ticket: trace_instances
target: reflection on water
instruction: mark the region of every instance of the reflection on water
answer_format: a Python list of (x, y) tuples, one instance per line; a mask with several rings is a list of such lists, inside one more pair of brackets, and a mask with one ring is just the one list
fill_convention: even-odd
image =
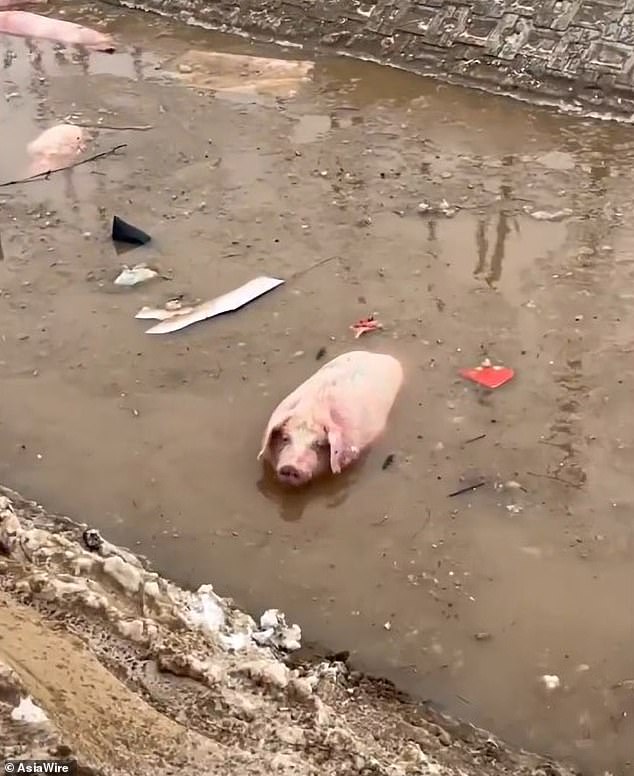
[[(502, 276), (502, 268), (506, 253), (507, 238), (512, 226), (519, 238), (521, 233), (519, 220), (513, 213), (514, 197), (511, 183), (513, 176), (513, 170), (510, 170), (508, 176), (504, 175), (508, 183), (501, 183), (499, 191), (499, 210), (495, 232), (495, 239), (492, 250), (487, 271), (487, 259), (489, 243), (487, 236), (488, 222), (484, 219), (480, 218), (477, 223), (476, 237), (477, 261), (474, 276), (484, 275), (484, 280), (490, 287), (495, 289)], [(512, 168), (516, 160), (514, 156), (508, 155), (501, 159), (503, 166)]]
[(263, 473), (257, 484), (258, 491), (267, 499), (276, 504), (279, 515), (283, 521), (292, 522), (301, 519), (307, 507), (323, 501), (326, 509), (336, 509), (344, 504), (348, 498), (349, 492), (360, 475), (362, 461), (359, 465), (337, 477), (325, 477), (310, 484), (307, 488), (299, 489), (284, 488), (276, 479), (269, 467), (263, 467)]

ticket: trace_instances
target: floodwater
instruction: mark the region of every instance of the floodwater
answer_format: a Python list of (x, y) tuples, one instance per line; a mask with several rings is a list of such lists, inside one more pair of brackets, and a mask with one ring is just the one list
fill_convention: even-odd
[[(1, 480), (54, 509), (98, 527), (113, 540), (139, 549), (164, 573), (193, 587), (208, 581), (254, 613), (277, 605), (302, 626), (306, 642), (351, 651), (355, 665), (389, 677), (408, 690), (525, 747), (572, 761), (591, 773), (634, 774), (633, 636), (634, 530), (634, 419), (628, 408), (633, 375), (634, 229), (634, 138), (629, 127), (562, 116), (367, 64), (331, 58), (318, 61), (312, 78), (293, 98), (214, 94), (169, 77), (173, 62), (189, 48), (277, 55), (280, 51), (108, 7), (86, 10), (65, 4), (69, 18), (116, 31), (123, 45), (112, 57), (2, 36), (1, 180), (23, 176), (28, 142), (63, 118), (97, 126), (89, 153), (128, 144), (117, 153), (42, 181), (0, 188), (3, 259), (0, 264)], [(398, 355), (408, 378), (385, 436), (360, 468), (296, 495), (282, 492), (263, 476), (255, 455), (273, 405), (328, 358), (358, 346)], [(287, 284), (236, 313), (170, 335), (148, 336), (136, 310), (180, 294), (204, 300), (234, 288), (259, 273), (291, 278)], [(479, 364), (486, 355), (517, 370), (513, 381), (488, 395), (460, 378), (458, 369)], [(118, 256), (108, 232), (114, 213), (152, 234), (151, 245)], [(112, 284), (122, 265), (153, 262), (170, 278), (126, 290)], [(374, 312), (386, 328), (355, 342), (349, 325)], [(419, 214), (418, 204), (460, 206), (455, 216)], [(573, 212), (552, 222), (528, 215), (530, 210)], [(486, 485), (453, 498), (447, 494), (481, 480)], [(540, 676), (559, 676), (561, 686), (548, 692)]]

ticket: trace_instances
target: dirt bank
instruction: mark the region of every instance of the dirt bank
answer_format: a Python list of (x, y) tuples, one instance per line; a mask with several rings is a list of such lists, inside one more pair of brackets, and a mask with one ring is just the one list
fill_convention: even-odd
[[(454, 724), (400, 695), (388, 684), (364, 677), (335, 658), (317, 663), (292, 662), (277, 648), (257, 645), (252, 635), (256, 623), (224, 600), (212, 598), (217, 625), (203, 631), (188, 624), (196, 598), (148, 570), (147, 563), (105, 542), (88, 551), (82, 538), (83, 528), (50, 514), (11, 491), (0, 489), (0, 735), (3, 757), (74, 757), (86, 773), (136, 776), (140, 773), (297, 774), (353, 774), (399, 776), (406, 774), (499, 774), (564, 776), (570, 772), (532, 756), (508, 751), (500, 742), (465, 725)], [(47, 716), (23, 710), (26, 696)]]

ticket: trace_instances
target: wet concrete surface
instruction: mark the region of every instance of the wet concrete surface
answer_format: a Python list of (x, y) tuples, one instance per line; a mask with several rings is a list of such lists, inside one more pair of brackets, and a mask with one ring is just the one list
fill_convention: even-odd
[[(168, 77), (176, 58), (192, 47), (274, 56), (278, 50), (167, 23), (154, 17), (96, 7), (69, 11), (68, 18), (115, 31), (125, 45), (114, 56), (57, 50), (55, 46), (3, 37), (0, 180), (23, 176), (28, 142), (49, 125), (68, 117), (83, 124), (151, 129), (96, 129), (89, 155), (126, 142), (122, 152), (41, 181), (1, 188), (0, 310), (2, 389), (0, 480), (57, 509), (98, 526), (115, 541), (140, 549), (163, 573), (192, 586), (210, 580), (248, 610), (279, 606), (303, 626), (306, 639), (333, 649), (350, 649), (354, 664), (391, 677), (402, 687), (523, 746), (575, 762), (590, 773), (633, 774), (632, 605), (634, 539), (630, 477), (634, 448), (634, 421), (628, 420), (631, 338), (634, 140), (628, 127), (569, 118), (348, 60), (318, 60), (312, 80), (292, 99), (211, 94)], [(255, 459), (264, 425), (277, 401), (317, 368), (320, 349), (331, 357), (360, 345), (401, 357), (408, 378), (386, 435), (361, 467), (335, 480), (296, 494), (281, 492), (261, 471)], [(314, 267), (243, 310), (172, 335), (148, 337), (136, 311), (179, 294), (208, 299), (263, 273), (287, 278)], [(517, 369), (514, 381), (488, 396), (458, 377), (458, 368), (477, 365), (486, 356)], [(108, 236), (115, 212), (154, 237), (149, 247), (118, 256)], [(124, 290), (111, 283), (123, 264), (154, 262), (171, 278)], [(356, 342), (348, 326), (374, 311), (386, 329)], [(418, 204), (460, 206), (455, 217), (420, 215)], [(573, 211), (560, 221), (538, 220), (526, 211)], [(561, 688), (548, 693), (539, 680), (545, 674), (560, 676)], [(482, 479), (486, 486), (450, 499), (448, 493)]]

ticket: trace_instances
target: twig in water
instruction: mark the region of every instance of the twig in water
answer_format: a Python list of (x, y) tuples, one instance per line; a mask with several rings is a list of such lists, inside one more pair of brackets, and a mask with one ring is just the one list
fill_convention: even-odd
[(487, 481), (481, 481), (474, 484), (463, 487), (455, 491), (448, 494), (448, 497), (454, 497), (475, 489), (479, 488), (485, 485)]
[(559, 483), (572, 487), (579, 489), (581, 488), (581, 485), (559, 477), (553, 475), (545, 474), (541, 474), (528, 471), (527, 474), (531, 476), (553, 480)]
[(294, 273), (288, 278), (288, 282), (289, 281), (293, 280), (323, 265), (332, 261), (341, 258), (335, 255), (320, 260), (306, 268), (305, 268)]
[(395, 456), (393, 453), (390, 453), (385, 459), (382, 465), (382, 470), (386, 470), (394, 462)]
[(73, 126), (77, 126), (89, 129), (102, 129), (116, 131), (147, 131), (153, 129), (153, 125), (118, 125), (120, 126), (114, 125), (98, 124), (80, 123), (72, 122)]
[(428, 526), (431, 521), (431, 509), (427, 506), (426, 511), (427, 516), (422, 526), (410, 537), (410, 541), (412, 541)]
[(8, 181), (0, 184), (0, 188), (18, 184), (31, 182), (43, 179), (48, 179), (50, 175), (62, 171), (72, 169), (89, 162), (115, 154), (120, 149), (127, 147), (127, 144), (120, 144), (115, 146), (107, 151), (101, 152), (63, 167), (47, 171), (22, 179)]
[(468, 444), (478, 441), (486, 437), (486, 433), (483, 433), (479, 435), (472, 438), (467, 439), (464, 443), (465, 445)]

